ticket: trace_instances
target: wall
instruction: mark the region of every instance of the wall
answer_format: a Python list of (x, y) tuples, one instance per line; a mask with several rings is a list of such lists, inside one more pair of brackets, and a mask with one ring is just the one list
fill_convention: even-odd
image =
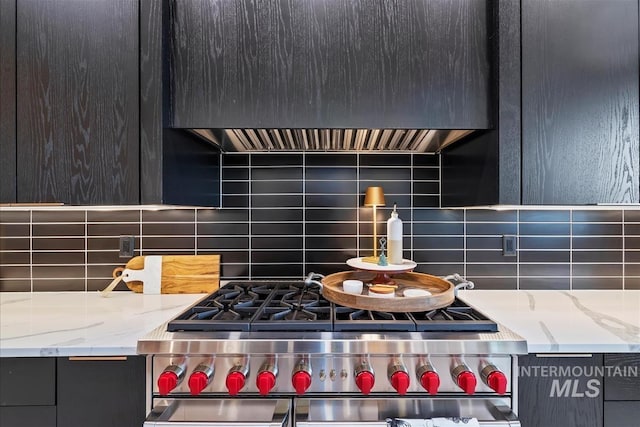
[[(136, 235), (136, 255), (221, 253), (223, 279), (300, 278), (312, 271), (326, 274), (346, 269), (345, 260), (351, 257), (370, 255), (372, 243), (372, 209), (362, 207), (364, 190), (370, 185), (381, 185), (385, 190), (387, 206), (378, 211), (378, 234), (383, 235), (392, 204), (397, 201), (405, 232), (405, 256), (419, 263), (417, 271), (439, 275), (459, 272), (475, 282), (478, 289), (640, 289), (640, 211), (633, 208), (525, 208), (501, 211), (486, 209), (439, 209), (439, 157), (426, 154), (376, 154), (295, 153), (229, 154), (223, 156), (222, 181), (223, 209), (186, 208), (158, 210), (141, 207), (106, 210), (98, 208), (61, 208), (50, 210), (31, 208), (5, 208), (0, 211), (0, 291), (91, 291), (103, 288), (109, 283), (112, 269), (127, 262), (117, 256), (119, 235)], [(518, 235), (517, 257), (502, 257), (502, 234)]]

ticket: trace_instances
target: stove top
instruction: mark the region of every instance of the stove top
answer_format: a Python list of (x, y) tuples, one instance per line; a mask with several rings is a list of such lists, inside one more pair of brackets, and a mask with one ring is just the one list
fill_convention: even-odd
[(284, 332), (297, 331), (320, 332), (376, 332), (383, 331), (406, 332), (498, 332), (497, 324), (486, 316), (457, 298), (450, 306), (430, 311), (410, 313), (393, 313), (355, 309), (338, 305), (326, 300), (317, 289), (306, 286), (303, 281), (281, 282), (251, 281), (243, 281), (229, 283), (215, 292), (207, 296), (169, 322), (167, 332), (188, 331), (206, 332), (223, 331), (261, 331)]

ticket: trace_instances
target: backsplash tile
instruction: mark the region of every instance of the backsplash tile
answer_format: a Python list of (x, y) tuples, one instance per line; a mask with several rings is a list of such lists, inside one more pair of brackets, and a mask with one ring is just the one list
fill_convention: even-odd
[[(369, 186), (383, 186), (387, 205), (378, 209), (378, 237), (386, 234), (386, 220), (394, 202), (404, 223), (404, 254), (418, 263), (417, 271), (438, 275), (460, 273), (476, 283), (477, 289), (640, 289), (640, 210), (537, 209), (533, 210), (440, 209), (439, 157), (427, 154), (351, 153), (276, 153), (242, 154), (223, 155), (222, 177), (223, 209), (189, 209), (55, 210), (0, 210), (0, 291), (93, 291), (104, 288), (110, 281), (113, 269), (126, 263), (118, 254), (119, 235), (134, 235), (136, 255), (196, 254), (220, 254), (222, 279), (299, 279), (311, 271), (327, 274), (346, 270), (345, 260), (372, 253), (372, 209), (362, 206), (364, 191)], [(502, 256), (502, 238), (504, 234), (517, 235), (517, 256)], [(120, 283), (116, 290), (127, 290), (126, 285)]]

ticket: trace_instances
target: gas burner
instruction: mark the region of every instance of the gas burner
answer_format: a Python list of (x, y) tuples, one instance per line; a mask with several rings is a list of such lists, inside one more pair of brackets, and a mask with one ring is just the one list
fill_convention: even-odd
[(415, 331), (415, 325), (411, 318), (405, 313), (395, 313), (354, 309), (336, 305), (335, 310), (334, 331), (367, 331), (371, 332), (380, 331), (395, 331), (404, 332)]
[(451, 305), (443, 308), (417, 313), (410, 313), (416, 323), (418, 331), (466, 331), (489, 332), (498, 332), (497, 324), (484, 315), (461, 301), (456, 299)]

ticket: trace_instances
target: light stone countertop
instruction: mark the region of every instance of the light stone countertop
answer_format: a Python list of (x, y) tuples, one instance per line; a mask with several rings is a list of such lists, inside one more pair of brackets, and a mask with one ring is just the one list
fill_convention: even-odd
[[(0, 292), (0, 357), (76, 356), (136, 355), (137, 340), (163, 324), (203, 297), (204, 294), (147, 295), (124, 292), (113, 292), (109, 298), (102, 298), (98, 292), (30, 293)], [(530, 353), (567, 353), (640, 352), (640, 291), (494, 291), (472, 290), (461, 292), (460, 296), (482, 312), (526, 339)]]
[(472, 290), (460, 292), (459, 297), (494, 320), (504, 325), (527, 340), (529, 353), (600, 353), (615, 352), (619, 353), (640, 352), (640, 290), (615, 291), (611, 290), (549, 291), (537, 291)]
[(153, 330), (205, 296), (204, 294), (181, 294), (147, 295), (124, 291), (117, 291), (104, 298), (97, 292), (63, 292), (59, 293), (47, 292), (24, 293), (0, 292), (0, 357), (75, 356), (100, 356), (135, 355), (138, 338)]

